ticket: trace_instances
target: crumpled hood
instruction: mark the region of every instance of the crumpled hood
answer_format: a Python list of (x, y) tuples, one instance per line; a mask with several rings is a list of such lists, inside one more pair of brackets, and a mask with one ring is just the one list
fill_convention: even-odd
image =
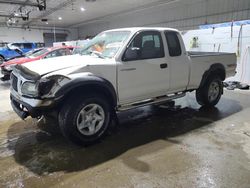
[(105, 63), (105, 59), (102, 59), (91, 56), (71, 55), (67, 55), (69, 56), (64, 56), (46, 59), (36, 61), (28, 63), (25, 63), (23, 66), (36, 73), (37, 73), (42, 76), (50, 73), (66, 69), (76, 67), (84, 67), (88, 65), (101, 64)]

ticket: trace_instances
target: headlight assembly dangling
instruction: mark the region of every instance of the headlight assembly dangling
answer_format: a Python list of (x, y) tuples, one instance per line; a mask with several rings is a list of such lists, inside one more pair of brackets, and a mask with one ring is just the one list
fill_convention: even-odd
[(67, 77), (58, 75), (53, 75), (55, 76), (49, 76), (51, 77), (44, 78), (39, 81), (38, 87), (39, 95), (41, 96), (48, 95), (55, 86), (61, 83), (62, 84), (68, 81), (69, 80), (71, 80)]
[(38, 89), (40, 95), (42, 96), (48, 94), (51, 90), (56, 82), (56, 80), (54, 79), (45, 79), (47, 78), (43, 79), (39, 82)]

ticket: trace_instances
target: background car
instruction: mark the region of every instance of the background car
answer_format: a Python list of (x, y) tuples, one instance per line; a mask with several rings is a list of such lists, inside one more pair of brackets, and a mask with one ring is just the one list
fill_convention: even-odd
[(26, 53), (22, 54), (20, 54), (20, 56), (10, 58), (4, 62), (9, 61), (15, 59), (24, 57), (28, 57), (35, 53), (40, 51), (44, 49), (45, 48), (36, 48), (32, 50), (31, 50)]
[(4, 47), (0, 48), (0, 64), (1, 64), (5, 61), (10, 59), (10, 58), (22, 56), (24, 54), (36, 48), (38, 48), (37, 47), (36, 43), (9, 43)]
[(57, 47), (45, 48), (35, 53), (33, 53), (28, 56), (23, 57), (21, 58), (17, 58), (7, 61), (1, 65), (0, 66), (1, 67), (0, 78), (2, 81), (6, 81), (10, 79), (10, 75), (12, 71), (12, 67), (18, 64), (21, 64), (30, 62), (46, 58), (51, 58), (55, 57), (68, 55), (72, 55), (72, 52), (75, 47), (69, 46), (60, 46), (62, 47)]

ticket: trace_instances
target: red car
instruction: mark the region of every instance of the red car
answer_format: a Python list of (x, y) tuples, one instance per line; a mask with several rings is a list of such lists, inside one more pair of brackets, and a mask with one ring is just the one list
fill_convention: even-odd
[(62, 46), (60, 47), (55, 47), (45, 48), (42, 50), (31, 55), (26, 57), (18, 58), (7, 61), (0, 65), (1, 68), (0, 77), (2, 81), (6, 81), (10, 79), (10, 75), (12, 71), (12, 68), (14, 65), (26, 63), (42, 59), (47, 58), (51, 58), (60, 56), (71, 55), (73, 50), (76, 47), (68, 46)]

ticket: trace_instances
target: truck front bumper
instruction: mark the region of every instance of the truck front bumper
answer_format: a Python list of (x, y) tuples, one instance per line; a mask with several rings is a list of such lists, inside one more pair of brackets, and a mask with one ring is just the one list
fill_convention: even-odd
[(39, 108), (33, 107), (30, 105), (24, 102), (19, 100), (12, 95), (10, 96), (11, 104), (11, 105), (13, 109), (21, 119), (25, 119), (29, 116), (31, 116), (33, 118), (39, 117), (41, 114), (41, 110)]
[(25, 119), (29, 116), (33, 117), (31, 118), (36, 118), (41, 116), (42, 115), (46, 112), (51, 110), (55, 105), (55, 104), (54, 100), (44, 100), (28, 98), (20, 96), (16, 93), (12, 91), (10, 95), (11, 105), (13, 109), (21, 119)]

